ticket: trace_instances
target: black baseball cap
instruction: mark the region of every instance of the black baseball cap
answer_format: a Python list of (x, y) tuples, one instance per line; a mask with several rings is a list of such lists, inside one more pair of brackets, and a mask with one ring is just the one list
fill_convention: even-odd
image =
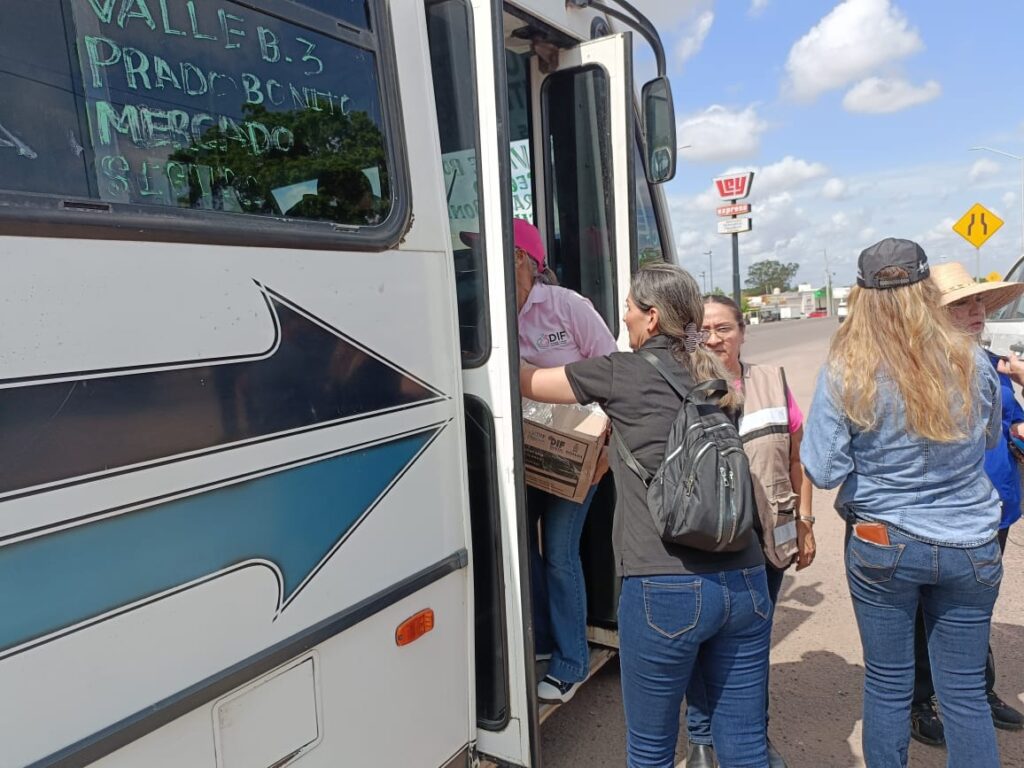
[(910, 240), (891, 238), (886, 238), (861, 252), (858, 261), (858, 269), (857, 282), (860, 287), (875, 289), (887, 289), (911, 285), (928, 277), (930, 273), (927, 256), (921, 246)]

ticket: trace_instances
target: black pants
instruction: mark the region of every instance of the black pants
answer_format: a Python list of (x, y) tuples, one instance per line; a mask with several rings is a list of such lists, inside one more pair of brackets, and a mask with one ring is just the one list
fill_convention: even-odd
[[(914, 705), (928, 703), (935, 693), (932, 681), (924, 621), (923, 611), (919, 605), (916, 618), (915, 639), (915, 681), (913, 701)], [(991, 646), (989, 646), (985, 672), (987, 692), (993, 692), (995, 684), (995, 664)], [(1005, 552), (1009, 528), (1003, 528), (998, 531), (998, 538), (1001, 551)]]

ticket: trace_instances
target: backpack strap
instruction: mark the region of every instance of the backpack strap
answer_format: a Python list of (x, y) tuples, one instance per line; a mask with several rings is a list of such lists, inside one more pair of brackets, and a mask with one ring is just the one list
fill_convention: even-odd
[(622, 461), (639, 477), (646, 487), (648, 486), (652, 476), (636, 459), (627, 447), (616, 429), (612, 429), (612, 438), (615, 443), (617, 451)]
[(724, 396), (728, 394), (728, 383), (720, 378), (703, 382), (688, 390), (682, 387), (675, 376), (671, 373), (655, 355), (649, 351), (641, 350), (639, 354), (652, 365), (676, 393), (684, 400), (694, 400), (694, 395), (703, 394), (705, 399), (709, 396)]

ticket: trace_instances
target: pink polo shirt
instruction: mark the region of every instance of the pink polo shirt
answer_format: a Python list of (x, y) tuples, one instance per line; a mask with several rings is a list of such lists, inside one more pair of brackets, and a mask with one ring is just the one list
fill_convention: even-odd
[(518, 315), (518, 329), (521, 358), (532, 365), (543, 368), (563, 366), (581, 360), (610, 354), (617, 351), (616, 343), (606, 324), (588, 299), (573, 291), (562, 287), (536, 283)]

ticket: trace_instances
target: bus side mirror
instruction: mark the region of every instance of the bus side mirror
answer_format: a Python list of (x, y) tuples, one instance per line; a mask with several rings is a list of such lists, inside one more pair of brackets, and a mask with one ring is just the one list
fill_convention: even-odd
[(642, 90), (642, 104), (644, 119), (644, 133), (646, 148), (646, 174), (649, 183), (662, 183), (672, 179), (675, 175), (677, 155), (675, 114), (670, 84), (666, 77), (660, 77), (646, 83)]

